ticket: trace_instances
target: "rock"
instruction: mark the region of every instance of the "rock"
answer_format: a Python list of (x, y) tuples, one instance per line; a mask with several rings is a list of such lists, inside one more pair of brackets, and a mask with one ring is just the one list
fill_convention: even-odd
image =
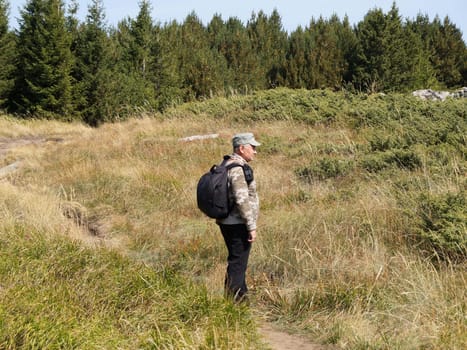
[(19, 169), (20, 165), (20, 161), (17, 161), (13, 163), (4, 167), (0, 168), (0, 178), (1, 178)]
[(206, 135), (197, 135), (186, 137), (179, 139), (179, 141), (189, 142), (190, 141), (199, 140), (210, 139), (219, 137), (219, 134), (208, 134)]
[(438, 100), (443, 101), (447, 98), (449, 97), (454, 98), (466, 98), (467, 96), (467, 87), (463, 87), (463, 88), (451, 93), (452, 92), (444, 91), (436, 91), (429, 89), (425, 89), (417, 90), (412, 92), (412, 95), (420, 98), (424, 100)]
[(467, 87), (464, 87), (450, 94), (452, 98), (467, 98)]
[(444, 101), (449, 95), (450, 97), (450, 93), (446, 91), (436, 91), (429, 89), (424, 89), (420, 90), (417, 90), (412, 93), (412, 95), (420, 98), (426, 100), (439, 100)]

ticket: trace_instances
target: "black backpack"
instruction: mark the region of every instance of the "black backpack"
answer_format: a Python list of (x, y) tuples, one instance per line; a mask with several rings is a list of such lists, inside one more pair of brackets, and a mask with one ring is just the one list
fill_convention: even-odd
[(227, 176), (228, 170), (238, 166), (245, 167), (237, 163), (232, 163), (226, 166), (226, 161), (231, 157), (225, 156), (223, 162), (219, 165), (213, 165), (208, 172), (201, 176), (197, 186), (197, 202), (198, 208), (210, 218), (218, 219), (222, 219), (227, 217), (233, 206), (229, 202), (228, 178)]

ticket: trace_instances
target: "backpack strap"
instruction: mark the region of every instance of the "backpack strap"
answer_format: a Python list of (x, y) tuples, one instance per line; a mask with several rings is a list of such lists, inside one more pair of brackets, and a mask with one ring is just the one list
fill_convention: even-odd
[(254, 177), (252, 168), (247, 164), (241, 164), (234, 162), (230, 164), (226, 165), (227, 161), (232, 158), (228, 155), (225, 155), (223, 159), (224, 159), (221, 165), (225, 166), (227, 170), (229, 170), (235, 167), (242, 167), (246, 182), (249, 184), (253, 181)]
[(244, 165), (234, 162), (231, 163), (227, 165), (225, 164), (232, 158), (228, 155), (225, 155), (221, 164), (221, 165), (226, 167), (227, 170), (229, 170), (235, 167), (239, 166), (243, 168), (244, 166)]

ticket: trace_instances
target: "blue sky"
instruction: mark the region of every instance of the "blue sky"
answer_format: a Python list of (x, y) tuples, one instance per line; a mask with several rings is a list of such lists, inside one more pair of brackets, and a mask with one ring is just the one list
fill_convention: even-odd
[[(262, 10), (268, 15), (275, 9), (279, 11), (285, 31), (294, 31), (299, 25), (304, 26), (308, 25), (312, 17), (317, 18), (321, 15), (325, 18), (329, 18), (334, 12), (342, 19), (346, 14), (352, 24), (359, 23), (370, 9), (380, 8), (386, 13), (391, 7), (393, 0), (357, 0), (353, 1), (343, 0), (230, 0), (151, 0), (153, 19), (157, 22), (163, 23), (173, 20), (182, 22), (189, 13), (194, 11), (205, 25), (211, 20), (214, 14), (220, 14), (224, 20), (235, 16), (246, 24), (252, 13)], [(431, 21), (437, 15), (442, 19), (447, 15), (456, 26), (462, 31), (464, 39), (467, 43), (467, 0), (398, 0), (396, 4), (402, 17), (413, 19), (419, 13), (428, 15)], [(121, 20), (127, 17), (135, 18), (139, 9), (139, 0), (103, 0), (108, 25), (115, 25)], [(24, 7), (26, 0), (10, 0), (10, 24), (15, 28), (20, 9)], [(80, 7), (79, 14), (80, 19), (84, 19), (91, 0), (79, 0)]]

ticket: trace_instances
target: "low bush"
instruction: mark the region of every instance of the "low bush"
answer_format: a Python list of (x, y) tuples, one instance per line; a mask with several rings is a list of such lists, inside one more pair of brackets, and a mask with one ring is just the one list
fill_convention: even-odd
[(312, 182), (316, 180), (323, 180), (340, 177), (346, 175), (354, 169), (354, 162), (347, 160), (338, 159), (330, 158), (325, 158), (312, 162), (310, 165), (299, 168), (295, 170), (295, 174), (300, 178), (308, 182)]
[(428, 246), (433, 249), (437, 256), (462, 261), (467, 258), (467, 193), (465, 191), (455, 194), (451, 193), (436, 195), (432, 195), (424, 194), (420, 196), (417, 210), (418, 220), (418, 230), (419, 238)]
[(420, 168), (422, 164), (422, 160), (420, 156), (414, 151), (409, 150), (391, 149), (393, 150), (382, 152), (377, 152), (364, 156), (360, 162), (360, 166), (364, 169), (370, 172), (377, 172), (387, 168), (394, 167), (409, 170), (414, 170)]

